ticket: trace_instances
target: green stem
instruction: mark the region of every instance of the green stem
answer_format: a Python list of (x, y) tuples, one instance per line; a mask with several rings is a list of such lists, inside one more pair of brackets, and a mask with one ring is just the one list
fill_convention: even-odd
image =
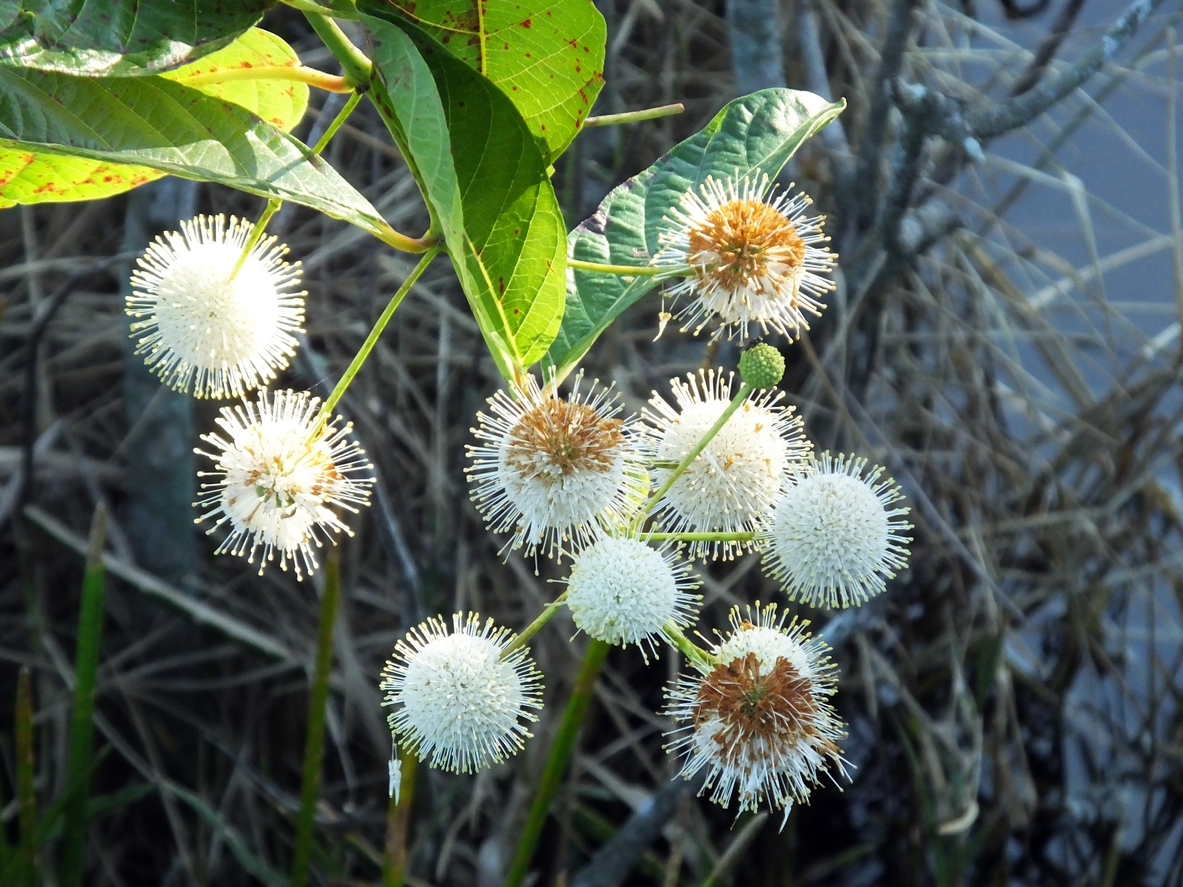
[(514, 652), (524, 646), (551, 618), (562, 606), (568, 596), (568, 592), (563, 592), (560, 596), (546, 606), (542, 612), (534, 621), (515, 637), (509, 645), (502, 651), (501, 658), (506, 659)]
[(369, 355), (392, 315), (415, 282), (440, 251), (440, 246), (433, 246), (422, 256), (414, 269), (391, 299), (386, 308), (376, 322), (351, 363), (320, 410), (317, 427), (328, 420), (332, 411), (341, 398)]
[(753, 541), (756, 536), (756, 532), (703, 532), (699, 533), (691, 532), (657, 532), (644, 535), (645, 539), (655, 541), (665, 541), (670, 540), (688, 542), (726, 542), (730, 541), (741, 542)]
[(392, 797), (389, 804), (383, 868), (382, 887), (403, 887), (407, 862), (407, 841), (418, 760), (414, 755), (404, 750), (400, 763), (401, 782), (397, 800)]
[(353, 88), (367, 84), (369, 80), (372, 64), (362, 51), (353, 43), (332, 18), (322, 14), (305, 10), (305, 16), (311, 26), (344, 69), (346, 83)]
[(610, 644), (594, 639), (589, 643), (570, 698), (567, 703), (559, 729), (547, 760), (544, 771), (504, 883), (505, 887), (520, 887), (527, 873), (553, 799), (562, 779), (573, 751), (578, 733), (589, 704), (596, 681), (610, 648)]
[(331, 123), (312, 150), (314, 154), (321, 154), (330, 141), (354, 110), (361, 99), (361, 93), (355, 91)]
[(105, 588), (105, 573), (102, 558), (106, 529), (106, 507), (100, 503), (93, 515), (83, 580), (75, 663), (75, 686), (69, 738), (67, 793), (61, 849), (61, 884), (65, 887), (78, 887), (82, 884), (87, 827), (87, 806), (89, 799), (93, 749), (93, 716)]
[(299, 65), (273, 65), (248, 68), (229, 68), (189, 77), (181, 81), (186, 86), (196, 87), (203, 85), (239, 81), (262, 80), (284, 80), (301, 82), (326, 91), (341, 93), (352, 91), (353, 87), (342, 77)]
[(33, 735), (33, 703), (30, 671), (27, 666), (22, 666), (18, 676), (15, 715), (15, 740), (19, 825), (21, 885), (25, 887), (37, 887), (37, 857), (38, 830), (35, 785), (35, 769)]
[(606, 115), (588, 117), (584, 122), (584, 127), (592, 127), (625, 124), (676, 115), (684, 112), (685, 108), (682, 103), (674, 103), (651, 108)]
[(241, 270), (246, 260), (265, 233), (266, 227), (270, 220), (282, 206), (283, 201), (277, 198), (273, 198), (268, 201), (267, 206), (253, 227), (245, 243), (237, 261), (228, 280), (233, 281)]
[(677, 480), (694, 461), (743, 403), (755, 388), (745, 381), (719, 418), (681, 461), (658, 490), (644, 505), (634, 522), (634, 526), (639, 526)]
[(659, 270), (650, 266), (634, 266), (605, 264), (580, 260), (568, 257), (567, 263), (570, 267), (590, 271), (625, 276), (655, 276)]
[(326, 556), (324, 590), (322, 599), (316, 651), (312, 677), (299, 811), (290, 883), (291, 887), (305, 887), (312, 848), (314, 815), (320, 784), (323, 754), (326, 713), (332, 657), (332, 639), (339, 595), (339, 547), (332, 547)]
[(687, 638), (681, 628), (672, 622), (662, 628), (667, 640), (680, 650), (688, 659), (712, 667), (718, 664), (718, 660), (713, 655), (699, 647)]

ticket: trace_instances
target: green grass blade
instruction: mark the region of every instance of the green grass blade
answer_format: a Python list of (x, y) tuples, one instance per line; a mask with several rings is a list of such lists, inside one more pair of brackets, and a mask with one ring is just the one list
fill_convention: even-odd
[(15, 731), (17, 783), (17, 795), (19, 812), (21, 865), (19, 883), (28, 887), (36, 887), (37, 881), (36, 861), (37, 843), (37, 815), (34, 782), (33, 705), (30, 671), (27, 666), (22, 666), (18, 679), (15, 715)]
[(67, 797), (61, 855), (61, 882), (64, 887), (80, 887), (83, 873), (93, 749), (93, 714), (105, 587), (105, 572), (102, 559), (106, 528), (106, 507), (100, 503), (93, 515), (83, 580), (75, 661), (75, 684), (69, 743)]
[(326, 557), (325, 579), (310, 697), (310, 703), (303, 768), (301, 796), (291, 874), (291, 887), (305, 887), (312, 850), (314, 812), (320, 785), (325, 725), (325, 712), (329, 689), (329, 681), (332, 659), (332, 640), (339, 593), (339, 548), (333, 546)]
[(571, 756), (598, 677), (610, 648), (610, 644), (592, 639), (589, 644), (548, 759), (505, 881), (505, 887), (520, 887), (526, 875), (555, 794), (561, 782)]
[(396, 797), (390, 798), (387, 829), (384, 851), (382, 887), (404, 887), (407, 859), (407, 842), (411, 809), (414, 797), (415, 780), (418, 760), (413, 754), (404, 750), (400, 762), (400, 789)]

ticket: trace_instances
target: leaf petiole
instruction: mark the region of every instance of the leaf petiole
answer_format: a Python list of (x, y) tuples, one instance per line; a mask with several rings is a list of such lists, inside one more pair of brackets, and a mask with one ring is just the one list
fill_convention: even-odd
[(588, 117), (584, 122), (583, 127), (592, 127), (625, 124), (676, 115), (684, 112), (685, 108), (682, 103), (674, 103), (651, 108), (606, 115)]
[(625, 276), (640, 276), (645, 277), (658, 275), (658, 269), (650, 266), (634, 266), (605, 264), (580, 260), (568, 257), (567, 264), (571, 267), (589, 271)]

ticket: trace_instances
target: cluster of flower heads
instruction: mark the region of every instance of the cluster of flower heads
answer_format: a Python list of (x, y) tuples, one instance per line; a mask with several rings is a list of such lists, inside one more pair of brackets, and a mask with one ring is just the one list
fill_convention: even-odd
[[(147, 365), (174, 389), (199, 397), (244, 399), (240, 405), (224, 407), (216, 421), (223, 431), (201, 436), (213, 451), (195, 450), (214, 461), (214, 470), (202, 473), (199, 521), (214, 519), (211, 533), (226, 525), (230, 531), (217, 550), (246, 557), (249, 563), (259, 554), (260, 573), (278, 557), (282, 570), (291, 565), (299, 579), (317, 569), (314, 549), (339, 532), (351, 533), (339, 514), (369, 503), (372, 467), (350, 434), (352, 427), (323, 412), (319, 400), (304, 392), (282, 390), (269, 394), (264, 387), (289, 364), (305, 314), (300, 265), (283, 260), (288, 250), (271, 237), (257, 237), (252, 223), (220, 215), (183, 221), (179, 232), (166, 232), (149, 245), (133, 273), (126, 313), (137, 319), (130, 328)], [(249, 391), (261, 388), (256, 401), (244, 400)]]
[[(713, 801), (747, 810), (763, 802), (783, 809), (806, 798), (823, 773), (845, 773), (839, 746), (844, 730), (830, 703), (837, 679), (825, 645), (771, 606), (731, 614), (731, 631), (706, 652), (684, 638), (701, 604), (690, 563), (761, 551), (766, 571), (789, 597), (814, 606), (844, 607), (864, 603), (906, 564), (907, 525), (899, 488), (862, 458), (813, 454), (799, 418), (774, 389), (784, 368), (776, 349), (760, 345), (741, 361), (742, 391), (732, 374), (710, 371), (671, 381), (671, 401), (655, 392), (640, 416), (624, 416), (617, 393), (578, 376), (565, 396), (554, 379), (539, 384), (531, 375), (489, 399), (489, 412), (478, 413), (468, 473), (473, 500), (492, 531), (509, 535), (503, 550), (572, 561), (562, 598), (579, 630), (604, 643), (637, 646), (648, 661), (664, 640), (688, 649), (692, 670), (667, 687), (667, 712), (680, 724), (669, 741), (686, 777), (702, 772)], [(304, 314), (299, 265), (288, 265), (273, 238), (258, 238), (250, 223), (201, 216), (153, 242), (139, 263), (127, 307), (141, 354), (166, 383), (200, 397), (239, 397), (268, 383), (288, 364)], [(340, 513), (368, 503), (373, 469), (344, 426), (307, 393), (263, 390), (256, 400), (221, 409), (220, 432), (204, 435), (215, 470), (202, 473), (201, 519), (229, 529), (219, 550), (294, 569), (299, 578), (317, 568), (314, 547), (348, 529)], [(818, 314), (834, 261), (818, 218), (805, 218), (808, 197), (770, 194), (767, 177), (719, 182), (710, 178), (667, 216), (653, 263), (661, 279), (679, 277), (670, 294), (694, 298), (682, 317), (695, 334), (717, 317), (718, 331), (746, 338), (751, 327), (791, 336), (809, 327), (804, 314)], [(541, 704), (541, 678), (522, 640), (474, 614), (456, 613), (450, 625), (433, 618), (408, 632), (382, 676), (391, 730), (404, 749), (456, 773), (477, 771), (519, 751)]]
[[(568, 609), (578, 630), (603, 643), (638, 647), (647, 661), (665, 641), (687, 649), (692, 670), (668, 686), (666, 711), (677, 723), (667, 747), (682, 758), (682, 775), (703, 773), (712, 801), (746, 810), (765, 803), (783, 809), (806, 799), (823, 774), (844, 775), (843, 727), (830, 702), (838, 681), (826, 645), (773, 606), (732, 612), (730, 631), (707, 652), (685, 640), (700, 603), (690, 563), (761, 551), (766, 571), (790, 598), (817, 606), (842, 607), (864, 603), (906, 564), (907, 525), (899, 488), (862, 458), (813, 454), (800, 419), (774, 388), (784, 370), (783, 356), (763, 344), (740, 360), (742, 391), (733, 374), (713, 370), (670, 381), (670, 400), (655, 392), (641, 415), (624, 416), (618, 394), (578, 375), (564, 396), (556, 380), (526, 378), (489, 398), (488, 411), (478, 413), (468, 471), (472, 499), (491, 530), (508, 536), (501, 552), (571, 561), (561, 601)], [(824, 248), (820, 220), (803, 217), (809, 199), (782, 194), (767, 201), (768, 179), (706, 183), (667, 218), (654, 261), (661, 277), (680, 276), (674, 296), (695, 296), (685, 320), (697, 332), (716, 317), (720, 328), (746, 337), (750, 327), (790, 335), (808, 328), (804, 313), (818, 313), (834, 256)], [(455, 614), (451, 634), (437, 618), (414, 629), (387, 668), (383, 685), (395, 739), (432, 763), (462, 772), (490, 764), (517, 750), (538, 705), (536, 672), (520, 645), (471, 614)]]

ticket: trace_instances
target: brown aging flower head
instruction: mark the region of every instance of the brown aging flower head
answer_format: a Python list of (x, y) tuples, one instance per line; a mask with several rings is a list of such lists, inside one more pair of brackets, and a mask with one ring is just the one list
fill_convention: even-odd
[(733, 630), (714, 651), (717, 665), (700, 667), (699, 674), (681, 677), (667, 690), (668, 712), (687, 724), (673, 733), (669, 750), (683, 755), (682, 775), (688, 778), (705, 769), (704, 791), (711, 789), (711, 800), (725, 807), (736, 797), (740, 811), (756, 809), (763, 800), (786, 812), (794, 801), (805, 801), (823, 773), (833, 766), (843, 773), (845, 764), (836, 741), (844, 737), (843, 726), (828, 700), (835, 690), (836, 678), (824, 644), (805, 633), (805, 625), (776, 616), (775, 607), (758, 608), (741, 617), (738, 607), (731, 615)]

